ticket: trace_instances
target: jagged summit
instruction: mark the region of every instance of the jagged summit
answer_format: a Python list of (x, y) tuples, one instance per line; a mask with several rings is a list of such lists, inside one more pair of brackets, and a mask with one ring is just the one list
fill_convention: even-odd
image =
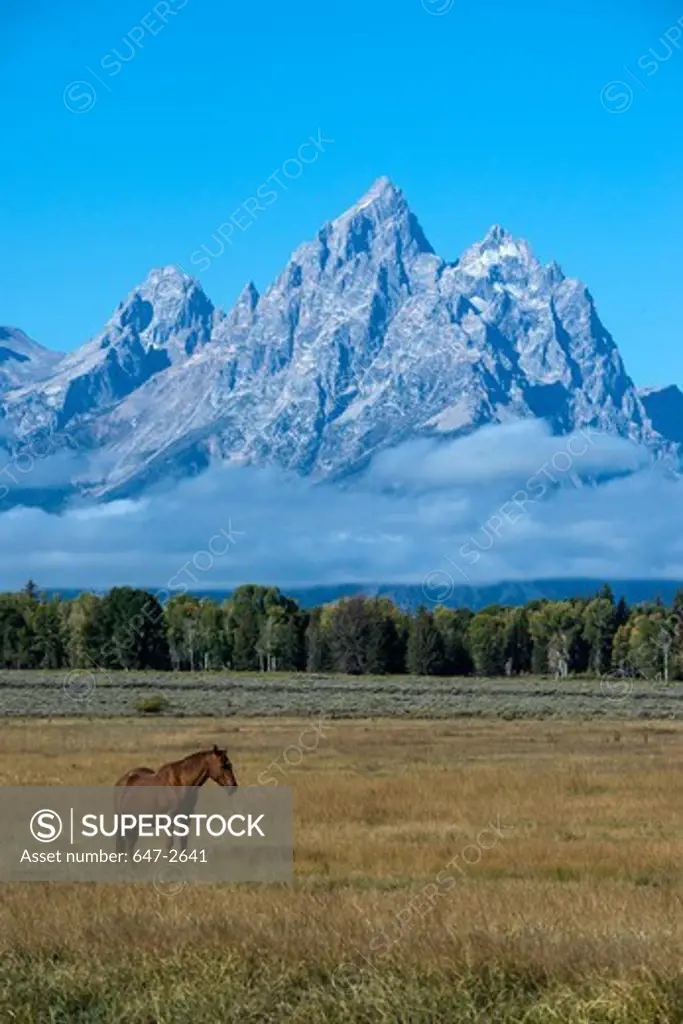
[(196, 280), (176, 265), (157, 268), (120, 303), (100, 334), (53, 366), (44, 381), (31, 377), (7, 388), (0, 405), (5, 431), (25, 437), (47, 421), (84, 448), (103, 454), (113, 469), (97, 494), (102, 498), (135, 494), (162, 477), (192, 474), (213, 461), (277, 465), (312, 477), (335, 479), (363, 470), (377, 452), (411, 438), (460, 436), (485, 424), (541, 416), (560, 434), (588, 425), (649, 445), (656, 455), (672, 452), (679, 440), (674, 421), (679, 414), (679, 395), (638, 394), (584, 284), (565, 277), (557, 263), (542, 267), (528, 244), (497, 224), (452, 263), (435, 254), (400, 188), (381, 176), (357, 202), (296, 249), (279, 274), (262, 294), (248, 281), (227, 315), (216, 309)]
[(238, 297), (233, 308), (233, 312), (238, 310), (247, 312), (249, 314), (253, 313), (257, 306), (260, 299), (260, 295), (254, 283), (250, 280), (243, 288)]
[(147, 276), (144, 282), (135, 289), (156, 303), (162, 303), (166, 301), (180, 301), (192, 290), (200, 287), (197, 281), (176, 264), (152, 269)]
[(388, 177), (384, 176), (377, 179), (365, 194), (343, 214), (327, 225), (329, 236), (345, 240), (351, 236), (368, 242), (372, 239), (385, 239), (392, 234), (398, 236), (406, 251), (413, 254), (434, 252), (414, 214), (411, 210), (402, 191), (394, 185)]
[(510, 263), (515, 262), (535, 268), (539, 265), (527, 241), (523, 239), (517, 239), (509, 232), (499, 225), (493, 225), (481, 241), (476, 243), (466, 250), (460, 260), (460, 267), (467, 267), (470, 273), (488, 273), (490, 267), (499, 265), (505, 262)]
[(395, 186), (388, 176), (380, 176), (373, 183), (364, 195), (347, 211), (345, 215), (353, 214), (359, 210), (367, 207), (374, 203), (380, 203), (385, 206), (394, 203), (404, 201), (403, 194), (400, 189)]
[(154, 287), (163, 280), (176, 280), (183, 284), (197, 283), (195, 279), (176, 264), (171, 264), (160, 267), (151, 269), (142, 285), (143, 287), (148, 286)]
[[(260, 295), (254, 283), (250, 280), (241, 291), (234, 306), (223, 322), (220, 331), (221, 340), (235, 328), (248, 328), (253, 321), (255, 311), (260, 300)], [(216, 331), (213, 336), (216, 337)]]
[(488, 231), (481, 243), (492, 246), (514, 241), (513, 240), (511, 233), (501, 225), (495, 223)]
[(258, 291), (253, 281), (249, 281), (245, 286), (240, 295), (237, 301), (239, 304), (243, 302), (248, 305), (251, 309), (255, 308), (259, 300), (260, 296)]

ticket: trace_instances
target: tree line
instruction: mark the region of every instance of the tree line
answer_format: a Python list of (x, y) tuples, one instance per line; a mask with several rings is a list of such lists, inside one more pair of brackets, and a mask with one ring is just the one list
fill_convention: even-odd
[(557, 677), (580, 674), (603, 675), (609, 672), (662, 680), (683, 679), (683, 590), (668, 607), (660, 600), (628, 606), (624, 599), (617, 601), (607, 584), (592, 597), (557, 600), (535, 599), (522, 606), (491, 605), (475, 612), (467, 608), (425, 607), (406, 612), (386, 597), (348, 597), (307, 610), (275, 588), (249, 584), (239, 587), (223, 603), (186, 594), (173, 596), (163, 605), (147, 590), (117, 586), (101, 597), (87, 591), (72, 599), (47, 598), (31, 580), (20, 593), (0, 593), (0, 666), (5, 669), (78, 669), (204, 671), (306, 671), (315, 673), (516, 676), (528, 673)]

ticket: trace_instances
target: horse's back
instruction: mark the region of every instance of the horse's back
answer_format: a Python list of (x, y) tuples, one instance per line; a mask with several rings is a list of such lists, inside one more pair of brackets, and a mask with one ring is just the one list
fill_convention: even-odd
[(144, 767), (138, 767), (127, 772), (116, 782), (116, 786), (126, 786), (144, 784), (148, 782), (150, 776), (154, 776), (156, 774), (152, 769)]
[(131, 770), (121, 777), (116, 784), (115, 808), (120, 813), (150, 813), (156, 809), (157, 798), (154, 794), (159, 785), (156, 773), (148, 768), (140, 767)]

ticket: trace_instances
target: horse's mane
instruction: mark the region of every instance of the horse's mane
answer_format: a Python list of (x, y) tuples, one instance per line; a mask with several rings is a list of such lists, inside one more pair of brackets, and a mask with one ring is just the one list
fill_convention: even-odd
[(178, 768), (181, 766), (190, 766), (195, 764), (195, 763), (205, 759), (214, 752), (211, 750), (200, 750), (181, 759), (163, 764), (158, 770), (158, 774), (165, 769), (174, 768)]

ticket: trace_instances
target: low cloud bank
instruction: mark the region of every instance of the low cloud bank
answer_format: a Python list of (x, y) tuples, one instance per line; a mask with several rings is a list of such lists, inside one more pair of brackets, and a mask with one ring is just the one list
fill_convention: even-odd
[[(343, 488), (319, 485), (270, 469), (216, 467), (165, 492), (99, 506), (76, 503), (60, 516), (18, 506), (0, 515), (0, 543), (3, 554), (1, 588), (20, 587), (30, 575), (43, 586), (103, 588), (128, 583), (174, 591), (228, 587), (247, 581), (292, 585), (351, 582), (425, 583), (434, 595), (445, 597), (450, 586), (550, 577), (683, 578), (683, 542), (680, 526), (683, 503), (683, 481), (652, 462), (648, 452), (624, 440), (586, 430), (564, 438), (552, 437), (538, 420), (483, 428), (472, 436), (449, 442), (415, 441), (379, 455), (364, 478)], [(58, 481), (60, 470), (75, 468), (63, 452), (36, 464), (35, 485)], [(28, 487), (32, 472), (21, 483)]]

